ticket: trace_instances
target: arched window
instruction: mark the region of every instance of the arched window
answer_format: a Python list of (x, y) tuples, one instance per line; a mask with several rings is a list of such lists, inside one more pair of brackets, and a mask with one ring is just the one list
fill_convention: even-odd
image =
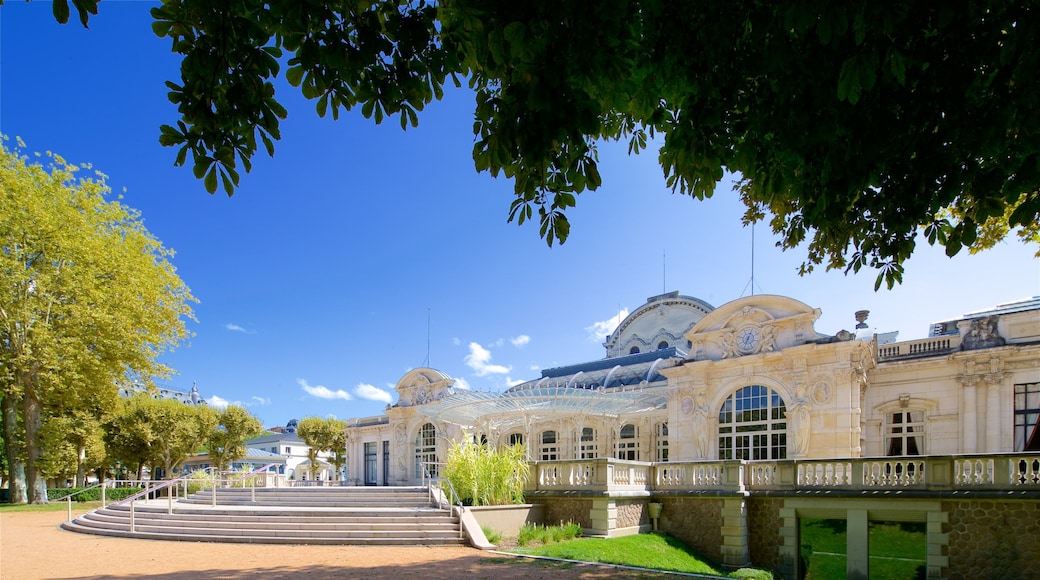
[(669, 344), (665, 341), (660, 341), (662, 342), (658, 343), (657, 348), (659, 350), (668, 348)]
[(770, 460), (785, 459), (787, 438), (786, 407), (782, 398), (773, 390), (758, 384), (739, 389), (723, 403), (719, 416), (719, 459)]
[(559, 460), (559, 455), (557, 441), (557, 432), (550, 430), (542, 433), (541, 438), (541, 446), (540, 459), (543, 461)]
[(637, 354), (641, 351), (640, 350), (638, 346), (634, 346), (630, 348), (629, 354)]
[(436, 427), (431, 423), (426, 423), (418, 430), (415, 442), (415, 478), (422, 480), (424, 465), (433, 477), (437, 477), (438, 466), (434, 464), (437, 460), (436, 455)]
[(616, 447), (616, 457), (619, 459), (639, 461), (639, 451), (638, 434), (635, 425), (631, 424), (626, 424), (621, 429), (619, 433), (619, 438)]
[(924, 411), (916, 410), (901, 410), (896, 412), (890, 413), (886, 416), (885, 439), (886, 455), (893, 456), (922, 455), (924, 443)]
[(658, 423), (655, 430), (656, 438), (655, 446), (656, 452), (655, 457), (657, 462), (667, 462), (669, 454), (668, 443), (669, 445), (668, 426), (667, 422)]
[(520, 445), (524, 445), (524, 439), (523, 434), (519, 433), (511, 433), (508, 438), (508, 446)]
[(588, 427), (584, 427), (581, 432), (579, 444), (579, 451), (578, 455), (579, 459), (592, 459), (598, 457), (598, 449), (595, 429)]

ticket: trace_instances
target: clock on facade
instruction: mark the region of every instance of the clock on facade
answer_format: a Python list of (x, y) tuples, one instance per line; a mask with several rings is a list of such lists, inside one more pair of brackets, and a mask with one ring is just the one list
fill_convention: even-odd
[(757, 347), (760, 339), (760, 332), (758, 328), (752, 327), (745, 327), (738, 331), (737, 336), (737, 348), (741, 351), (746, 353), (754, 351)]

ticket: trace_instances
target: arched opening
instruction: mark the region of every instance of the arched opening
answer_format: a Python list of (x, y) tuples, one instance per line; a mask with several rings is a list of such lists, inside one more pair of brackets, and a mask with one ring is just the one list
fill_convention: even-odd
[(595, 429), (591, 427), (584, 427), (581, 431), (579, 446), (579, 451), (578, 455), (579, 459), (595, 459), (598, 455), (598, 449), (596, 433)]
[(415, 442), (415, 478), (420, 481), (424, 475), (424, 466), (429, 472), (432, 477), (436, 477), (438, 472), (436, 452), (436, 427), (431, 423), (426, 423), (418, 430)]
[(719, 414), (719, 426), (718, 437), (719, 459), (776, 460), (786, 458), (787, 433), (786, 408), (784, 401), (774, 390), (758, 385), (751, 385), (738, 390), (724, 402)]
[(639, 461), (639, 456), (638, 430), (634, 424), (626, 424), (621, 428), (616, 448), (616, 456), (618, 459)]
[(559, 449), (557, 443), (557, 432), (553, 430), (545, 431), (541, 434), (541, 439), (540, 460), (545, 461), (550, 461), (559, 459)]

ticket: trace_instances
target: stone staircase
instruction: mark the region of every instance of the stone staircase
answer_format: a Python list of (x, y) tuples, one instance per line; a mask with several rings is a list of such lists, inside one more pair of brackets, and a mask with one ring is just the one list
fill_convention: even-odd
[(171, 502), (166, 498), (136, 501), (133, 510), (133, 531), (131, 531), (131, 509), (129, 504), (112, 505), (92, 511), (62, 524), (61, 528), (75, 532), (111, 536), (167, 540), (244, 543), (291, 544), (390, 545), (464, 545), (468, 540), (461, 534), (458, 516), (431, 503), (425, 487), (307, 487), (293, 488), (218, 489), (214, 506), (212, 491), (206, 490)]

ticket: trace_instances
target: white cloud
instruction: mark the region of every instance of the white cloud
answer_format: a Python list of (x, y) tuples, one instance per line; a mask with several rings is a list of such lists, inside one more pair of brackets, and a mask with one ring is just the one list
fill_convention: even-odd
[(243, 327), (233, 323), (228, 323), (224, 326), (227, 330), (239, 332), (247, 334), (252, 334), (252, 332), (247, 330)]
[(453, 386), (454, 388), (462, 390), (471, 390), (471, 386), (469, 384), (465, 379), (456, 376)]
[(586, 327), (590, 340), (596, 342), (602, 342), (618, 327), (623, 319), (628, 316), (629, 312), (627, 308), (619, 311), (615, 316), (603, 321), (595, 322), (590, 326)]
[(529, 343), (531, 339), (528, 335), (523, 334), (510, 339), (510, 342), (516, 347), (521, 347)]
[(207, 404), (212, 407), (219, 409), (223, 409), (232, 403), (218, 396), (214, 395), (206, 400)]
[(490, 347), (499, 348), (503, 346), (504, 344), (504, 339), (500, 338), (495, 341), (489, 344)]
[(213, 396), (204, 400), (208, 405), (217, 409), (224, 409), (230, 406), (237, 406), (245, 408), (256, 406), (262, 406), (271, 404), (271, 399), (257, 396), (251, 396), (249, 402), (238, 400), (229, 401), (217, 395)]
[(452, 343), (456, 346), (457, 346), (461, 345), (461, 341), (459, 338), (455, 337), (453, 338), (452, 339)]
[(361, 383), (354, 389), (354, 393), (358, 398), (375, 401), (380, 401), (388, 404), (393, 402), (393, 396), (389, 392), (372, 385), (363, 383)]
[(506, 383), (508, 387), (513, 387), (523, 383), (527, 381), (523, 380), (524, 379), (514, 380), (507, 376), (506, 379)]
[(347, 392), (341, 389), (334, 391), (324, 386), (310, 386), (305, 379), (300, 378), (296, 381), (303, 389), (307, 393), (315, 397), (325, 399), (336, 399), (351, 400), (354, 398)]
[(541, 369), (540, 365), (534, 364), (529, 367), (531, 371), (540, 371)]
[(511, 367), (490, 364), (491, 356), (491, 352), (475, 342), (469, 343), (470, 354), (466, 356), (464, 360), (465, 364), (474, 370), (477, 376), (486, 376), (490, 374), (505, 374), (511, 371)]

